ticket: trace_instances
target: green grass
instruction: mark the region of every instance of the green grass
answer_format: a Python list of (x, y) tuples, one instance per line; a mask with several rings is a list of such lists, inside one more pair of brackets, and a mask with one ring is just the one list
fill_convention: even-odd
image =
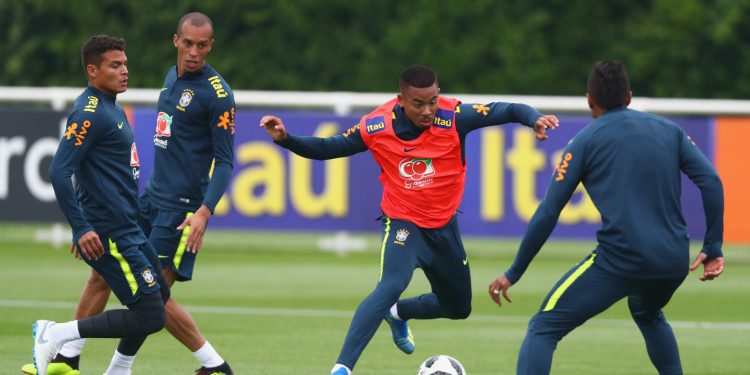
[[(320, 234), (257, 232), (209, 232), (197, 268), (194, 281), (176, 285), (172, 295), (191, 310), (205, 336), (233, 366), (237, 374), (328, 374), (341, 346), (354, 309), (372, 289), (379, 274), (378, 235), (365, 235), (370, 250), (341, 256), (315, 249)], [(518, 239), (469, 238), (465, 240), (471, 263), (474, 294), (472, 317), (464, 321), (411, 321), (418, 350), (409, 357), (396, 350), (386, 325), (382, 326), (366, 349), (356, 368), (356, 375), (414, 374), (421, 361), (433, 354), (442, 353), (458, 357), (471, 375), (514, 374), (516, 357), (529, 319), (555, 281), (593, 247), (591, 242), (553, 241), (547, 244), (519, 284), (510, 290), (514, 302), (498, 309), (485, 293), (487, 284), (512, 261)], [(23, 363), (29, 363), (32, 344), (30, 328), (35, 319), (69, 320), (89, 270), (85, 263), (72, 259), (67, 250), (32, 241), (35, 227), (0, 224), (0, 282), (3, 286), (0, 301), (0, 373), (15, 374)], [(677, 333), (685, 374), (750, 374), (750, 322), (748, 292), (750, 281), (750, 246), (726, 247), (727, 271), (715, 282), (701, 283), (691, 274), (665, 310)], [(640, 334), (631, 319), (623, 301), (570, 334), (558, 345), (553, 364), (553, 374), (654, 374)], [(164, 330), (150, 337), (138, 354), (133, 373), (188, 374), (198, 367), (192, 355)], [(86, 375), (104, 372), (116, 345), (116, 340), (92, 339), (87, 342), (81, 365)], [(405, 297), (429, 290), (422, 273), (418, 270)]]

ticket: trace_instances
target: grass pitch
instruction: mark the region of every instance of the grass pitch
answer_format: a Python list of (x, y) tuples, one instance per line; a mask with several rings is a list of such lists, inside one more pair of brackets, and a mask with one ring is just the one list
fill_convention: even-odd
[[(368, 250), (341, 255), (317, 249), (318, 240), (331, 234), (252, 232), (209, 232), (192, 281), (175, 285), (172, 296), (190, 309), (202, 332), (239, 375), (328, 374), (338, 354), (354, 310), (375, 285), (378, 275), (380, 241), (377, 234), (363, 234)], [(465, 238), (472, 272), (474, 295), (472, 316), (466, 321), (439, 320), (410, 322), (417, 344), (414, 355), (404, 355), (393, 345), (387, 325), (382, 325), (361, 358), (354, 372), (358, 375), (413, 375), (421, 362), (432, 354), (444, 353), (461, 360), (470, 375), (514, 374), (516, 358), (528, 321), (556, 280), (594, 247), (592, 242), (549, 241), (519, 283), (510, 290), (514, 302), (497, 308), (486, 294), (486, 285), (512, 262), (519, 240)], [(33, 241), (37, 227), (0, 223), (0, 317), (0, 374), (16, 374), (31, 358), (31, 325), (36, 319), (69, 320), (90, 268), (72, 258), (65, 246), (57, 247)], [(665, 310), (678, 338), (685, 374), (750, 374), (750, 298), (750, 246), (726, 246), (726, 272), (716, 281), (702, 283), (691, 274)], [(570, 334), (558, 345), (553, 364), (553, 374), (654, 374), (640, 333), (630, 318), (624, 300)], [(138, 354), (133, 369), (134, 374), (191, 374), (198, 365), (192, 355), (164, 330), (151, 336)], [(116, 346), (116, 340), (92, 339), (87, 342), (81, 362), (84, 375), (104, 372)], [(419, 269), (404, 297), (422, 293), (430, 289)], [(110, 308), (119, 307), (113, 297)]]

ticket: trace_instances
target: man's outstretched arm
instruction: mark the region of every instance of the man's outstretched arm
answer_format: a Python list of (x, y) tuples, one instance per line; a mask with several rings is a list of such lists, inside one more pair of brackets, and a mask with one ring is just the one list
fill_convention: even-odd
[(324, 138), (309, 136), (296, 136), (288, 134), (282, 120), (275, 116), (264, 116), (260, 122), (260, 126), (265, 128), (272, 140), (279, 145), (291, 151), (300, 156), (311, 159), (320, 160), (325, 160), (348, 156), (365, 151), (368, 149), (361, 137), (358, 125), (353, 127), (342, 134), (330, 137)]

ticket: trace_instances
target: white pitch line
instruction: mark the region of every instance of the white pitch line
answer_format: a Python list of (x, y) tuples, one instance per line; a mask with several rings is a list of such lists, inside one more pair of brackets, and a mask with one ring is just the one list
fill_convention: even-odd
[[(190, 312), (195, 313), (226, 315), (269, 316), (328, 318), (351, 318), (354, 311), (284, 308), (234, 307), (224, 306), (185, 306)], [(688, 329), (737, 330), (750, 330), (750, 322), (720, 322), (698, 321), (681, 321), (669, 320), (670, 325), (675, 328)], [(0, 308), (31, 308), (64, 309), (73, 311), (76, 307), (76, 303), (57, 301), (15, 300), (0, 300)], [(531, 316), (489, 315), (478, 315), (474, 314), (467, 321), (474, 322), (503, 323), (527, 323)], [(604, 319), (596, 318), (586, 323), (587, 325), (625, 327), (634, 327), (635, 323), (628, 319)], [(117, 305), (108, 305), (108, 308), (121, 308)]]

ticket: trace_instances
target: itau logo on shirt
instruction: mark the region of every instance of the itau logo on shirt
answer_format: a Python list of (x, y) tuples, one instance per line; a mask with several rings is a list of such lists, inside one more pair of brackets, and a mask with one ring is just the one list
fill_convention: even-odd
[(440, 129), (447, 130), (451, 129), (453, 125), (453, 121), (454, 113), (453, 111), (444, 110), (442, 109), (438, 109), (435, 118), (433, 122), (433, 126)]
[(171, 125), (173, 117), (164, 112), (159, 112), (157, 117), (156, 132), (156, 136), (161, 137), (171, 137)]

